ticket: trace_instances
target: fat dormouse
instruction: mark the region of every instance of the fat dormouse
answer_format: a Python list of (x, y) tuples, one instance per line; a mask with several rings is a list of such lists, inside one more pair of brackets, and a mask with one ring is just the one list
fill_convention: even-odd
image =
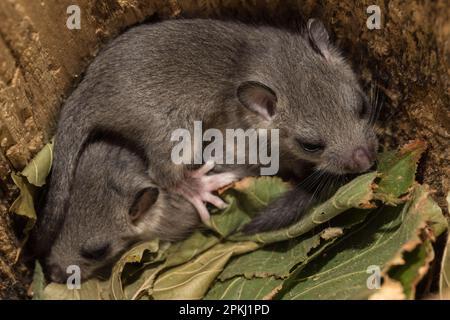
[[(377, 146), (377, 140), (370, 124), (367, 100), (352, 69), (329, 40), (328, 33), (320, 21), (311, 18), (303, 32), (293, 32), (269, 26), (255, 26), (236, 22), (201, 19), (173, 20), (134, 27), (114, 40), (100, 53), (89, 67), (82, 81), (66, 102), (61, 111), (56, 136), (54, 165), (47, 204), (40, 223), (40, 249), (45, 250), (57, 234), (68, 214), (64, 204), (70, 196), (71, 183), (79, 157), (91, 135), (117, 133), (136, 142), (144, 151), (148, 160), (148, 174), (161, 188), (181, 194), (194, 205), (204, 221), (209, 218), (204, 201), (221, 207), (224, 203), (211, 193), (210, 183), (205, 183), (205, 178), (214, 180), (215, 185), (225, 185), (240, 176), (255, 174), (254, 168), (241, 165), (219, 168), (226, 173), (212, 175), (192, 174), (192, 167), (171, 162), (171, 151), (174, 145), (170, 140), (172, 132), (178, 128), (192, 129), (194, 121), (202, 121), (204, 128), (276, 128), (280, 130), (280, 163), (282, 171), (302, 172), (305, 164), (314, 165), (315, 169), (337, 174), (361, 172), (367, 170), (372, 164)], [(298, 216), (289, 207), (285, 214), (278, 215), (271, 211), (258, 217), (248, 228), (249, 232), (267, 229), (270, 225), (278, 227), (291, 222)], [(290, 197), (310, 197), (301, 189), (297, 189)]]
[(67, 266), (76, 265), (80, 267), (82, 279), (88, 278), (102, 270), (107, 270), (124, 251), (137, 242), (154, 238), (166, 241), (174, 241), (182, 239), (199, 226), (200, 220), (193, 206), (178, 194), (169, 194), (155, 185), (146, 172), (146, 161), (130, 149), (103, 141), (98, 141), (88, 145), (80, 156), (72, 183), (71, 192), (65, 207), (67, 215), (45, 261), (50, 279), (56, 282), (63, 282), (67, 276)]

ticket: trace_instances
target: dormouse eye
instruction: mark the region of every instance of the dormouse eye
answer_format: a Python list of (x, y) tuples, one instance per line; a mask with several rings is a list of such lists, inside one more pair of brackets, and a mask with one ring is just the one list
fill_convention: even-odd
[(82, 248), (81, 252), (81, 256), (86, 259), (91, 260), (101, 260), (106, 257), (110, 250), (110, 245), (107, 243), (98, 246), (90, 248), (86, 248), (86, 247)]
[(305, 143), (305, 142), (298, 141), (299, 144), (301, 148), (305, 151), (309, 153), (313, 153), (321, 151), (324, 149), (324, 145), (320, 144)]

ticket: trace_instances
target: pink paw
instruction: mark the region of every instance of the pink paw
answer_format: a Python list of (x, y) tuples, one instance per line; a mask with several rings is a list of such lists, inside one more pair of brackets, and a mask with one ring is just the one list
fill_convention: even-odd
[(237, 180), (237, 177), (231, 173), (224, 173), (208, 175), (206, 174), (213, 169), (215, 165), (213, 161), (208, 161), (207, 163), (197, 170), (188, 173), (187, 179), (182, 184), (177, 191), (182, 195), (190, 202), (191, 202), (198, 212), (201, 219), (205, 224), (209, 225), (210, 216), (205, 204), (206, 203), (210, 203), (219, 208), (225, 208), (227, 205), (221, 198), (211, 193), (228, 185)]

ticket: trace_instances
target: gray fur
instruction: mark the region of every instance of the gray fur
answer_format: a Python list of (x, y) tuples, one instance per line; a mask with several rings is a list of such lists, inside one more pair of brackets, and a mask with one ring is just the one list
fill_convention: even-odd
[[(171, 241), (179, 240), (185, 237), (199, 225), (199, 218), (193, 207), (183, 198), (175, 194), (170, 194), (161, 190), (154, 203), (134, 221), (130, 217), (129, 213), (140, 191), (150, 188), (157, 188), (146, 173), (146, 166), (140, 157), (128, 149), (100, 141), (88, 145), (81, 155), (76, 170), (68, 203), (65, 220), (51, 249), (50, 254), (46, 261), (48, 273), (53, 281), (62, 282), (67, 277), (66, 268), (70, 265), (80, 266), (82, 279), (89, 278), (101, 268), (110, 266), (130, 245), (146, 239), (158, 238), (162, 240)], [(97, 249), (108, 246), (104, 254), (98, 257), (92, 255)]]
[[(62, 110), (56, 135), (55, 156), (49, 199), (40, 222), (38, 250), (47, 250), (68, 213), (63, 206), (69, 197), (71, 181), (78, 158), (88, 137), (96, 130), (118, 132), (127, 139), (134, 141), (143, 149), (148, 160), (148, 173), (156, 183), (169, 191), (184, 179), (187, 167), (173, 164), (170, 159), (171, 148), (170, 136), (175, 128), (193, 129), (193, 121), (202, 120), (204, 128), (279, 128), (281, 136), (280, 154), (282, 171), (301, 171), (302, 160), (316, 164), (319, 169), (335, 173), (346, 173), (354, 148), (364, 146), (371, 150), (376, 147), (376, 140), (366, 118), (359, 117), (357, 110), (361, 102), (361, 91), (355, 75), (331, 44), (311, 46), (311, 41), (328, 39), (321, 34), (320, 25), (315, 24), (310, 36), (266, 26), (254, 26), (233, 22), (195, 19), (168, 21), (135, 27), (126, 32), (108, 45), (89, 67), (83, 80), (67, 101)], [(270, 88), (277, 96), (275, 116), (269, 122), (243, 106), (236, 95), (239, 86), (247, 81), (258, 82)], [(325, 150), (319, 154), (307, 153), (299, 147), (297, 139), (313, 143), (320, 141), (326, 144)], [(242, 170), (242, 164), (238, 171), (242, 175), (254, 174), (254, 170)], [(235, 167), (218, 167), (217, 170), (234, 171)]]

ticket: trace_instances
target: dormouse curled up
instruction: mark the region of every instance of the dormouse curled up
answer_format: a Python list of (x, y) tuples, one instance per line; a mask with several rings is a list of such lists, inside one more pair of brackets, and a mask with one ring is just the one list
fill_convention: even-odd
[[(204, 129), (249, 128), (279, 129), (280, 171), (300, 176), (308, 175), (309, 170), (336, 175), (364, 172), (372, 166), (377, 148), (377, 141), (370, 119), (371, 108), (354, 72), (331, 42), (323, 24), (314, 18), (308, 21), (303, 31), (295, 32), (269, 26), (203, 19), (166, 21), (134, 27), (115, 39), (101, 51), (87, 70), (84, 78), (65, 103), (60, 114), (56, 136), (54, 164), (48, 199), (38, 226), (40, 236), (37, 242), (39, 251), (45, 252), (57, 236), (68, 214), (66, 207), (77, 166), (87, 141), (97, 135), (119, 135), (136, 143), (148, 159), (146, 171), (154, 183), (168, 192), (180, 195), (195, 207), (203, 221), (207, 222), (209, 217), (205, 202), (221, 207), (225, 205), (212, 191), (241, 177), (258, 174), (257, 167), (244, 164), (208, 166), (202, 171), (191, 165), (175, 164), (170, 157), (174, 142), (170, 139), (173, 131), (179, 128), (193, 129), (195, 121), (201, 121)], [(300, 186), (268, 208), (245, 228), (245, 232), (257, 232), (285, 226), (296, 220), (315, 199), (314, 193)]]
[(112, 265), (125, 251), (138, 242), (157, 238), (163, 241), (174, 241), (183, 239), (199, 226), (200, 220), (193, 206), (180, 195), (168, 193), (155, 185), (146, 172), (146, 161), (137, 153), (130, 149), (103, 141), (89, 143), (80, 156), (72, 183), (71, 193), (65, 207), (67, 215), (44, 263), (50, 279), (55, 282), (64, 282), (68, 276), (67, 268), (73, 265), (78, 266), (83, 280), (95, 275), (107, 275)]

